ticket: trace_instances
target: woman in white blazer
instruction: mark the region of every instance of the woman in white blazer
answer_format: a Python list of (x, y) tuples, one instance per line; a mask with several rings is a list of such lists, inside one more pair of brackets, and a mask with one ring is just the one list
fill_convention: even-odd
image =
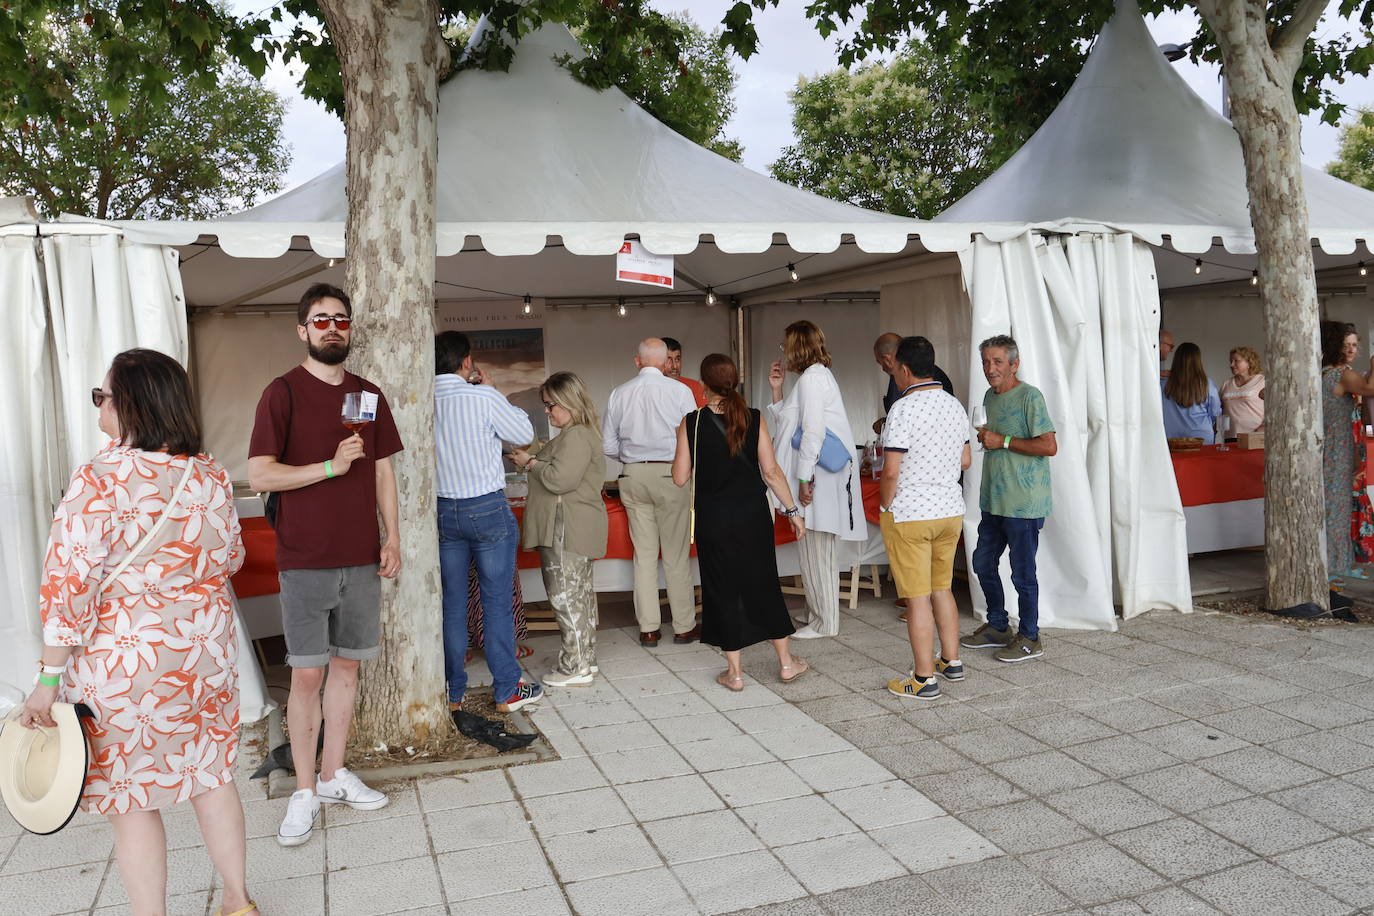
[[(831, 361), (822, 331), (810, 321), (797, 321), (784, 331), (783, 359), (772, 364), (769, 375), (773, 403), (768, 408), (768, 423), (774, 431), (774, 445), (779, 465), (796, 485), (808, 536), (800, 542), (801, 570), (807, 598), (808, 620), (794, 635), (801, 638), (837, 635), (839, 623), (839, 564), (836, 551), (836, 540), (864, 540), (866, 529), (854, 439), (838, 385), (830, 369)], [(838, 455), (841, 444), (849, 460), (840, 470), (826, 470), (823, 453)], [(800, 375), (787, 397), (783, 396), (784, 369)], [(829, 432), (836, 440), (827, 451), (824, 443)], [(793, 444), (798, 429), (802, 431), (796, 448)]]

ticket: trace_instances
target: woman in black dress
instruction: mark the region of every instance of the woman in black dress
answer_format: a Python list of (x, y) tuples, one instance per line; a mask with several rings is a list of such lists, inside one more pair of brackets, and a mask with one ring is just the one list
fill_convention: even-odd
[(790, 654), (788, 638), (795, 630), (778, 584), (772, 514), (765, 491), (770, 487), (799, 539), (806, 532), (787, 481), (775, 459), (771, 437), (758, 410), (750, 409), (738, 389), (738, 369), (728, 355), (710, 354), (701, 363), (700, 377), (707, 391), (707, 406), (686, 416), (680, 425), (672, 476), (677, 486), (694, 485), (695, 535), (702, 588), (701, 642), (721, 648), (729, 666), (716, 680), (729, 690), (742, 691), (741, 650), (764, 640), (771, 641), (779, 659), (781, 680), (790, 682), (810, 669), (805, 661)]

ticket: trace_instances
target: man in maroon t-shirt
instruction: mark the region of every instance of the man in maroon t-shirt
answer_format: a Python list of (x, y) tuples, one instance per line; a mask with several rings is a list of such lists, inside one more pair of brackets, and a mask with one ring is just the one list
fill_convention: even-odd
[[(249, 481), (254, 490), (279, 494), (275, 520), (281, 606), (292, 681), (287, 713), (297, 784), (277, 836), (283, 846), (299, 845), (309, 840), (321, 802), (342, 803), (361, 810), (381, 809), (389, 800), (343, 767), (345, 746), (355, 702), (359, 664), (380, 654), (380, 577), (394, 578), (401, 567), (396, 480), (390, 456), (403, 448), (385, 397), (375, 385), (343, 369), (351, 344), (351, 305), (345, 292), (324, 283), (307, 289), (298, 306), (298, 335), (308, 348), (304, 362), (267, 385), (258, 404), (249, 450)], [(318, 782), (315, 764), (323, 685), (324, 740)], [(347, 394), (357, 395), (352, 414), (343, 416)], [(379, 509), (386, 540), (378, 532)]]

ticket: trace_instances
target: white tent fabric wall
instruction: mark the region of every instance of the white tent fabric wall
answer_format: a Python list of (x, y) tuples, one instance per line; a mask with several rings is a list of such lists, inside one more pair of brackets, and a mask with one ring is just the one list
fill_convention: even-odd
[[(937, 365), (949, 375), (957, 398), (967, 406), (971, 384), (962, 355), (970, 351), (970, 307), (968, 298), (963, 289), (958, 258), (949, 257), (949, 273), (908, 282), (886, 285), (881, 288), (880, 331), (925, 336), (934, 346)], [(972, 380), (981, 389), (983, 382), (980, 372)]]
[[(1054, 509), (1044, 529), (1038, 560), (1042, 622), (1056, 626), (1113, 629), (1113, 558), (1127, 617), (1152, 607), (1191, 608), (1182, 517), (1161, 432), (1148, 418), (1159, 414), (1158, 397), (1151, 398), (1146, 382), (1155, 370), (1152, 340), (1157, 328), (1157, 298), (1148, 268), (1148, 249), (1132, 254), (1130, 235), (1105, 236), (1098, 242), (1082, 237), (1043, 239), (1030, 234), (1000, 244), (981, 239), (961, 258), (972, 305), (971, 339), (975, 343), (997, 334), (1010, 333), (1020, 345), (1021, 379), (1042, 389), (1056, 426), (1059, 451), (1052, 463)], [(982, 454), (975, 450), (974, 463), (966, 477), (966, 544), (970, 554), (976, 544)], [(970, 403), (980, 403), (986, 389), (976, 348), (969, 352)], [(1002, 570), (1009, 608), (1015, 608), (1006, 557)], [(987, 605), (974, 577), (972, 591), (978, 613), (985, 614)], [(1163, 507), (1139, 504), (1148, 498), (1132, 491), (1156, 494)], [(1156, 582), (1156, 567), (1163, 565), (1175, 578)], [(1143, 569), (1145, 551), (1160, 554), (1154, 564)]]
[(37, 611), (40, 574), (53, 505), (64, 483), (54, 459), (55, 431), (51, 369), (42, 286), (43, 278), (33, 235), (0, 238), (0, 300), (6, 331), (0, 363), (0, 387), (9, 399), (5, 435), (0, 438), (0, 516), (7, 520), (0, 528), (0, 598), (6, 611), (0, 618), (0, 680), (27, 691), (35, 660), (41, 651), (41, 630)]
[[(65, 223), (0, 238), (0, 282), (9, 333), (0, 367), (0, 382), (18, 398), (0, 453), (0, 509), (19, 523), (5, 528), (0, 554), (8, 601), (0, 615), (0, 680), (27, 689), (39, 648), (38, 607), (39, 580), (52, 512), (74, 469), (105, 445), (89, 395), (116, 353), (138, 345), (159, 350), (186, 364), (188, 352), (184, 302), (176, 250), (159, 246), (129, 243), (105, 227)], [(239, 626), (240, 716), (245, 723), (261, 719), (273, 706), (241, 621)]]
[(66, 234), (43, 237), (42, 244), (59, 375), (69, 466), (74, 467), (98, 451), (107, 441), (97, 426), (97, 415), (90, 403), (90, 389), (101, 384), (104, 371), (116, 353), (137, 346), (164, 352), (186, 365), (189, 356), (184, 300), (176, 250), (160, 246), (126, 243), (118, 233), (105, 230), (95, 235)]

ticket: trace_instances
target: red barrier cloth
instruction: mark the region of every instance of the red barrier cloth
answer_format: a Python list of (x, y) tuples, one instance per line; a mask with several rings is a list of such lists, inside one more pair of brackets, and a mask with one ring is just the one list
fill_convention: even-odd
[(1229, 451), (1218, 451), (1216, 446), (1203, 446), (1197, 451), (1170, 452), (1182, 505), (1186, 507), (1263, 498), (1264, 494), (1263, 475), (1264, 451), (1259, 449), (1241, 450), (1233, 445)]
[[(232, 579), (236, 595), (241, 598), (277, 593), (279, 589), (275, 562), (276, 534), (262, 517), (241, 520), (246, 555), (243, 567)], [(608, 515), (608, 540), (603, 559), (633, 559), (633, 545), (629, 537), (628, 522), (624, 507), (619, 498), (603, 497)], [(795, 541), (789, 522), (779, 516), (775, 516), (775, 545), (781, 545)], [(539, 569), (538, 551), (519, 549), (517, 553), (517, 569)], [(524, 504), (520, 502), (510, 506), (519, 524), (523, 522)], [(865, 482), (864, 495), (867, 510), (869, 488)], [(873, 490), (873, 509), (876, 513), (876, 481)]]
[(241, 519), (242, 538), (245, 550), (245, 558), (242, 567), (231, 579), (235, 594), (239, 599), (277, 593), (279, 589), (278, 575), (275, 561), (276, 535), (264, 517)]

